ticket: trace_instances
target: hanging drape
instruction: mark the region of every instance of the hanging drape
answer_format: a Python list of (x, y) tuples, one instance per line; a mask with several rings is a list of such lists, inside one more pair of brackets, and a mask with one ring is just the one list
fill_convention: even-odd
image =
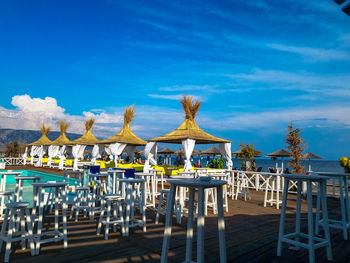
[(60, 161), (59, 162), (59, 169), (62, 170), (63, 170), (64, 166), (64, 162), (66, 151), (67, 146), (65, 145), (64, 145), (60, 147), (59, 154)]
[(95, 144), (92, 150), (92, 157), (91, 161), (92, 163), (96, 163), (96, 159), (102, 157), (102, 154), (104, 150), (104, 145), (102, 144)]
[(52, 158), (57, 157), (59, 154), (59, 146), (57, 145), (50, 145), (48, 148), (48, 166), (51, 167)]
[(34, 164), (34, 157), (38, 155), (40, 148), (39, 146), (31, 146), (30, 157), (31, 155), (31, 164)]
[(125, 150), (126, 152), (129, 157), (130, 162), (133, 163), (134, 159), (135, 151), (136, 151), (136, 147), (137, 146), (129, 145), (125, 147)]
[(28, 157), (28, 153), (26, 152), (28, 152), (28, 148), (26, 145), (25, 150), (23, 156), (23, 164), (26, 165), (27, 157)]
[(150, 168), (150, 164), (157, 165), (156, 159), (157, 149), (157, 143), (155, 142), (148, 142), (145, 147), (144, 153), (146, 160), (145, 162), (143, 171), (146, 173), (148, 173)]
[(226, 165), (227, 169), (231, 170), (233, 165), (231, 151), (231, 143), (219, 143), (219, 149), (221, 154), (226, 160)]
[(34, 165), (38, 167), (42, 166), (42, 159), (46, 152), (48, 147), (46, 146), (41, 145), (41, 146), (38, 147), (38, 150), (37, 154), (39, 159), (37, 163)]
[(111, 151), (109, 147), (105, 147), (105, 149), (104, 149), (109, 157), (110, 160), (113, 160), (113, 154), (112, 156)]
[(119, 157), (121, 155), (123, 151), (126, 146), (126, 144), (122, 143), (113, 143), (109, 145), (109, 148), (111, 153), (114, 157), (115, 167), (117, 167), (118, 156)]
[(86, 145), (74, 145), (72, 148), (72, 154), (74, 158), (74, 161), (73, 170), (76, 171), (78, 170), (78, 160), (79, 158), (83, 158), (83, 154), (86, 147)]
[(185, 139), (183, 140), (182, 141), (183, 148), (184, 150), (185, 160), (184, 171), (188, 171), (188, 170), (192, 169), (192, 167), (191, 160), (190, 160), (195, 144), (195, 140), (191, 139)]

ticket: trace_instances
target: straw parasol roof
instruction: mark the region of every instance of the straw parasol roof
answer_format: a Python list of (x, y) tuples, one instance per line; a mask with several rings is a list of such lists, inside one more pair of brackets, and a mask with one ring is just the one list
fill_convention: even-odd
[(201, 155), (214, 155), (221, 154), (219, 149), (217, 148), (213, 145), (212, 147), (206, 150), (201, 152)]
[(113, 143), (124, 143), (130, 145), (134, 145), (139, 146), (146, 145), (146, 141), (143, 140), (136, 136), (130, 129), (130, 122), (134, 119), (135, 115), (135, 106), (125, 107), (124, 118), (124, 124), (122, 128), (118, 133), (111, 137), (107, 139), (100, 141), (100, 143), (104, 143), (108, 144)]
[(202, 152), (199, 148), (198, 150), (194, 150), (192, 154), (192, 156), (199, 156), (203, 153)]
[(69, 123), (61, 120), (59, 123), (60, 127), (60, 136), (58, 138), (51, 142), (51, 145), (56, 145), (60, 146), (65, 145), (71, 145), (74, 143), (66, 137), (66, 131), (69, 125)]
[(290, 152), (289, 152), (284, 149), (280, 149), (280, 150), (274, 152), (266, 155), (268, 157), (290, 157)]
[(77, 145), (85, 145), (92, 146), (100, 142), (92, 133), (92, 127), (95, 121), (96, 120), (92, 118), (90, 119), (85, 120), (85, 130), (86, 130), (85, 134), (81, 137), (73, 141), (72, 140), (72, 144)]
[(313, 152), (309, 152), (303, 155), (303, 159), (324, 159), (324, 158), (312, 153)]
[[(263, 153), (264, 152), (254, 149), (254, 157), (261, 157)], [(233, 152), (232, 151), (232, 155), (236, 155), (236, 156), (241, 153), (241, 149), (238, 150)]]
[(184, 155), (184, 151), (181, 147), (177, 152), (174, 153), (177, 155)]
[(170, 155), (175, 153), (175, 151), (167, 147), (163, 149), (159, 151), (158, 150), (158, 154), (161, 154)]
[(50, 127), (46, 127), (43, 123), (40, 129), (42, 135), (40, 139), (30, 144), (27, 145), (30, 146), (37, 146), (46, 145), (50, 145), (52, 141), (47, 137), (48, 132), (51, 130)]
[(149, 141), (171, 143), (176, 143), (181, 144), (183, 139), (192, 139), (196, 140), (196, 144), (224, 143), (230, 142), (230, 141), (218, 138), (211, 135), (203, 131), (199, 127), (195, 122), (195, 118), (202, 102), (196, 101), (192, 102), (192, 97), (188, 96), (184, 96), (181, 101), (183, 109), (186, 115), (184, 122), (175, 130), (165, 135), (155, 138), (147, 140)]

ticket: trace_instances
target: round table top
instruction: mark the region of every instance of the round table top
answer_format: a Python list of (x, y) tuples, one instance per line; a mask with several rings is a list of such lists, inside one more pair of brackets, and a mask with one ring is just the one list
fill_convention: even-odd
[(119, 169), (117, 170), (108, 170), (107, 173), (125, 173), (125, 170)]
[(104, 177), (111, 176), (109, 174), (88, 174), (89, 177)]
[(193, 188), (200, 187), (209, 188), (214, 187), (218, 187), (227, 184), (227, 182), (223, 180), (217, 180), (203, 181), (199, 179), (168, 179), (167, 182), (173, 185), (179, 186), (190, 187), (195, 187)]
[(350, 175), (350, 174), (343, 173), (329, 172), (311, 172), (312, 175), (329, 176), (327, 177), (349, 177)]
[(306, 181), (321, 181), (328, 180), (329, 178), (325, 176), (318, 175), (314, 175), (298, 174), (279, 174), (283, 177), (287, 179), (295, 180)]
[(193, 179), (193, 176), (190, 176), (186, 175), (188, 176), (184, 175), (172, 175), (171, 174), (170, 179)]
[(146, 181), (143, 179), (128, 178), (125, 178), (117, 180), (120, 182), (131, 183), (142, 183)]
[(45, 176), (15, 176), (14, 178), (17, 180), (35, 180), (43, 178)]
[(68, 185), (70, 183), (66, 182), (39, 182), (35, 183), (32, 183), (33, 186), (38, 187), (64, 187)]

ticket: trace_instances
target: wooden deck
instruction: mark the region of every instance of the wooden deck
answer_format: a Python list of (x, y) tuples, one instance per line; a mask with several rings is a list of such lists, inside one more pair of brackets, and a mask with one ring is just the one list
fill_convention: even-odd
[[(13, 245), (13, 251), (11, 255), (11, 262), (31, 262), (35, 263), (62, 262), (159, 262), (161, 251), (164, 226), (164, 216), (160, 215), (160, 221), (158, 225), (154, 224), (155, 212), (147, 209), (147, 232), (143, 232), (140, 228), (131, 230), (129, 237), (122, 237), (119, 232), (110, 231), (109, 240), (104, 240), (103, 235), (96, 236), (96, 221), (81, 217), (78, 222), (68, 220), (68, 248), (64, 250), (62, 242), (45, 244), (41, 246), (40, 256), (31, 257), (28, 249), (20, 250), (20, 244)], [(246, 201), (239, 200), (237, 201), (229, 200), (229, 212), (225, 214), (226, 237), (228, 262), (308, 262), (308, 252), (302, 248), (299, 252), (288, 249), (288, 245), (284, 245), (282, 257), (277, 257), (276, 252), (280, 210), (270, 207), (263, 208), (263, 192), (258, 192), (251, 190), (252, 200)], [(217, 218), (210, 212), (205, 222), (205, 256), (206, 262), (219, 262), (219, 251), (217, 225)], [(172, 235), (169, 252), (169, 262), (182, 262), (185, 257), (185, 245), (186, 217), (184, 217), (182, 224), (178, 225), (173, 221)], [(331, 229), (333, 258), (335, 262), (350, 262), (350, 241), (344, 241), (341, 230)], [(286, 228), (294, 229), (295, 200), (292, 194), (288, 204)], [(330, 218), (339, 218), (339, 199), (328, 199)], [(316, 257), (318, 263), (327, 261), (324, 247), (316, 250)], [(194, 230), (193, 261), (196, 257), (196, 229)], [(302, 200), (302, 218), (306, 219), (306, 201)], [(52, 217), (50, 215), (45, 225), (48, 229), (53, 227)], [(48, 173), (49, 169), (41, 168), (36, 169)], [(302, 229), (307, 232), (306, 224), (302, 224)], [(3, 251), (0, 255), (0, 262), (4, 259)], [(62, 172), (50, 172), (57, 174)]]

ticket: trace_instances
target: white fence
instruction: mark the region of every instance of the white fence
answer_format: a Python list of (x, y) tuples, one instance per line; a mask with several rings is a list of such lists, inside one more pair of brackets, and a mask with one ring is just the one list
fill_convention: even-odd
[(14, 158), (16, 157), (3, 157), (5, 158), (0, 158), (0, 162), (1, 161), (5, 162), (6, 165), (24, 165), (24, 159), (20, 157)]

